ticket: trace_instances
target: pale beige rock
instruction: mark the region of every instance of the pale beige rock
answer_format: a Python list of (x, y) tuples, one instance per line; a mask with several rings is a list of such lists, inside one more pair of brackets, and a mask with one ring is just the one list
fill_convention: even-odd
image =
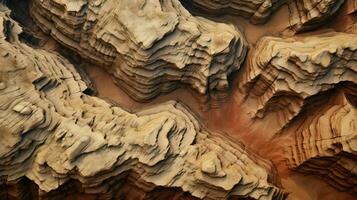
[[(337, 1), (291, 1), (290, 9), (298, 4), (302, 10), (290, 10), (284, 5), (266, 24), (254, 25), (234, 14), (246, 17), (253, 23), (266, 21), (283, 1), (274, 1), (238, 0), (216, 1), (227, 8), (213, 7), (203, 12), (211, 4), (197, 5), (201, 10), (189, 7), (200, 0), (180, 2), (194, 15), (189, 14), (178, 1), (51, 0), (33, 1), (32, 13), (38, 23), (60, 42), (73, 50), (68, 50), (37, 29), (21, 10), (24, 1), (11, 0), (14, 17), (27, 27), (20, 37), (21, 41), (36, 46), (30, 47), (18, 41), (17, 34), (22, 30), (4, 14), (0, 19), (0, 100), (0, 199), (133, 199), (137, 200), (178, 199), (182, 200), (202, 198), (208, 199), (283, 199), (286, 195), (278, 188), (280, 175), (282, 179), (281, 185), (289, 194), (288, 198), (309, 200), (324, 199), (355, 199), (356, 177), (356, 45), (356, 6), (349, 0), (330, 20)], [(246, 93), (234, 91), (230, 100), (213, 110), (201, 111), (197, 102), (183, 90), (156, 99), (161, 105), (138, 111), (152, 103), (144, 104), (130, 100), (121, 90), (115, 87), (101, 69), (95, 70), (77, 55), (67, 56), (74, 51), (116, 74), (113, 67), (123, 68), (116, 63), (123, 63), (131, 67), (116, 82), (131, 83), (127, 90), (135, 95), (148, 91), (145, 97), (170, 90), (187, 82), (185, 77), (199, 73), (187, 70), (190, 62), (198, 64), (189, 69), (204, 69), (214, 62), (209, 60), (215, 53), (207, 53), (209, 49), (218, 50), (235, 38), (242, 38), (233, 26), (218, 24), (195, 16), (201, 14), (215, 21), (230, 21), (247, 35), (252, 45), (263, 35), (275, 35), (261, 40), (235, 79), (240, 85), (232, 90), (245, 87)], [(176, 99), (177, 96), (188, 104), (208, 126), (217, 131), (223, 131), (245, 142), (232, 141), (226, 136), (206, 131), (188, 109), (176, 102), (161, 103), (166, 99)], [(92, 83), (88, 83), (82, 67), (87, 67), (103, 98), (109, 98), (123, 106), (117, 106), (92, 96)], [(234, 66), (226, 60), (245, 56), (234, 52), (238, 43), (233, 43), (224, 54), (221, 66)], [(161, 74), (164, 64), (152, 65), (160, 59), (171, 60), (175, 70), (185, 70), (184, 75), (165, 69), (167, 74)], [(75, 61), (77, 70), (66, 60), (51, 51), (55, 50)], [(209, 46), (210, 34), (225, 42)], [(160, 70), (150, 73), (136, 69), (142, 67), (146, 66)], [(289, 32), (289, 14), (298, 21), (290, 26), (297, 29)], [(327, 32), (326, 28), (351, 34), (337, 33), (315, 35), (321, 32)], [(29, 32), (33, 31), (40, 42), (32, 44)], [(198, 83), (208, 77), (199, 75), (188, 84)], [(272, 161), (274, 165), (250, 152), (249, 149)], [(166, 88), (146, 89), (163, 82)], [(186, 38), (201, 47), (185, 45)], [(155, 79), (148, 85), (141, 76)], [(195, 88), (204, 88), (214, 82), (208, 82)], [(284, 38), (295, 34), (305, 37)], [(226, 40), (225, 33), (233, 35)], [(129, 91), (132, 87), (141, 92)], [(252, 119), (245, 112), (250, 110)], [(330, 187), (322, 179), (339, 190)], [(207, 54), (202, 57), (202, 48)], [(233, 7), (235, 1), (240, 7)], [(118, 31), (117, 27), (127, 28)], [(310, 30), (315, 32), (299, 33)], [(211, 96), (214, 90), (207, 92)]]
[(288, 0), (218, 0), (220, 1), (214, 0), (184, 0), (187, 4), (196, 6), (202, 11), (212, 14), (228, 14), (239, 15), (248, 18), (252, 23), (257, 24), (266, 22), (276, 9), (280, 7), (284, 3)]
[(41, 29), (50, 34), (58, 41), (73, 50), (84, 58), (107, 68), (113, 75), (119, 86), (123, 88), (130, 96), (137, 100), (148, 100), (164, 92), (168, 92), (183, 85), (188, 85), (199, 93), (218, 99), (225, 98), (229, 84), (226, 76), (239, 69), (244, 60), (248, 46), (243, 36), (234, 26), (215, 22), (199, 17), (192, 16), (181, 4), (178, 0), (161, 1), (157, 0), (144, 0), (140, 1), (124, 0), (119, 1), (111, 0), (85, 0), (74, 3), (70, 1), (40, 0), (33, 0), (31, 8), (31, 14)]
[[(334, 15), (345, 1), (346, 0), (293, 0), (289, 5), (289, 9), (291, 13), (290, 16), (290, 28), (298, 32), (306, 31), (311, 30), (319, 26), (327, 23)], [(355, 0), (350, 0), (353, 1)]]
[(319, 98), (324, 98), (324, 95), (317, 95), (332, 89), (340, 83), (347, 82), (357, 83), (357, 35), (344, 33), (329, 33), (321, 35), (308, 37), (300, 37), (284, 39), (275, 37), (264, 37), (258, 42), (254, 51), (250, 55), (248, 59), (248, 67), (244, 70), (241, 84), (245, 89), (246, 95), (246, 99), (252, 107), (251, 112), (251, 117), (261, 119), (272, 113), (276, 114), (278, 123), (281, 128), (285, 126), (297, 116), (299, 115), (303, 108), (312, 103), (318, 101)]
[[(0, 177), (6, 177), (6, 181), (11, 182), (27, 177), (36, 183), (40, 190), (40, 196), (57, 189), (71, 180), (78, 180), (85, 193), (94, 194), (103, 193), (108, 198), (115, 197), (115, 190), (108, 189), (117, 181), (126, 180), (126, 185), (132, 184), (137, 188), (149, 192), (158, 187), (179, 188), (195, 197), (210, 199), (226, 199), (230, 197), (248, 197), (256, 199), (283, 199), (285, 195), (282, 190), (267, 181), (275, 179), (271, 163), (249, 152), (243, 147), (220, 135), (206, 131), (188, 109), (175, 102), (169, 102), (135, 113), (130, 113), (121, 108), (96, 97), (88, 96), (82, 92), (88, 88), (73, 66), (61, 56), (39, 49), (32, 48), (19, 41), (17, 36), (21, 30), (18, 25), (7, 17), (8, 12), (0, 12), (0, 20), (8, 24), (8, 29), (2, 28), (0, 32), (0, 79), (4, 86), (0, 93)], [(70, 8), (76, 11), (80, 10), (81, 4), (72, 2)]]
[(32, 113), (31, 103), (24, 101), (22, 102), (21, 102), (13, 107), (13, 110), (16, 112), (20, 113), (24, 115), (28, 115)]
[(346, 95), (352, 95), (356, 98), (357, 94), (356, 88), (354, 87), (355, 91), (351, 94), (346, 93), (341, 95), (342, 102), (338, 104), (326, 105), (327, 108), (322, 110), (315, 114), (311, 113), (307, 120), (299, 124), (297, 128), (288, 131), (294, 134), (295, 141), (286, 147), (287, 163), (289, 167), (304, 173), (317, 175), (328, 181), (328, 183), (342, 191), (356, 192), (357, 180), (356, 160), (357, 152), (357, 110), (356, 105), (351, 105), (353, 100), (355, 104), (357, 99), (352, 99), (348, 100)]
[[(264, 37), (257, 44), (255, 50), (248, 56), (248, 67), (244, 70), (241, 83), (246, 92), (245, 103), (250, 106), (251, 117), (257, 120), (267, 120), (273, 117), (279, 124), (280, 130), (277, 135), (283, 135), (292, 139), (286, 148), (287, 165), (292, 169), (305, 173), (319, 176), (327, 180), (329, 184), (343, 191), (350, 191), (355, 192), (356, 184), (356, 171), (354, 167), (356, 163), (356, 157), (357, 111), (356, 107), (357, 61), (357, 34), (332, 32), (315, 36), (290, 38)], [(334, 101), (328, 100), (340, 93), (341, 98)]]

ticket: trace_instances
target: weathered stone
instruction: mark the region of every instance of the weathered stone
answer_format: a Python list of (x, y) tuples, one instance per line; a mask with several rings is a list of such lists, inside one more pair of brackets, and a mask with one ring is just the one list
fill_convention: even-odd
[(184, 85), (188, 85), (200, 94), (220, 100), (225, 98), (229, 85), (227, 76), (233, 72), (239, 69), (246, 55), (247, 45), (243, 35), (231, 25), (215, 22), (199, 17), (192, 16), (181, 4), (178, 0), (161, 1), (157, 0), (151, 1), (114, 0), (100, 1), (87, 0), (74, 3), (72, 1), (32, 0), (31, 14), (40, 28), (49, 33), (58, 41), (76, 52), (84, 58), (104, 67), (114, 76), (117, 84), (136, 100), (143, 101), (148, 100), (164, 92), (168, 92)]
[[(0, 39), (0, 51), (10, 53), (0, 57), (0, 78), (7, 87), (0, 92), (1, 117), (0, 122), (0, 177), (5, 177), (6, 182), (15, 182), (25, 177), (33, 181), (39, 188), (39, 197), (61, 188), (72, 180), (78, 180), (85, 193), (106, 195), (107, 198), (119, 198), (117, 191), (107, 189), (126, 180), (126, 186), (132, 185), (148, 194), (158, 188), (179, 188), (195, 197), (209, 199), (225, 199), (231, 197), (249, 197), (257, 199), (284, 199), (284, 192), (268, 181), (269, 174), (273, 173), (269, 162), (247, 151), (241, 146), (232, 142), (221, 136), (205, 130), (191, 113), (179, 103), (171, 101), (136, 113), (130, 113), (99, 98), (83, 94), (87, 87), (74, 67), (63, 57), (47, 51), (30, 47), (18, 40), (21, 28), (4, 13), (0, 11), (0, 19), (11, 24), (11, 31), (2, 29), (1, 33), (11, 35), (12, 41)], [(214, 165), (214, 171), (206, 167), (207, 160)], [(31, 112), (27, 109), (30, 104), (36, 109)], [(74, 3), (74, 10), (80, 9), (78, 4)], [(13, 102), (23, 102), (16, 105), (13, 110)]]

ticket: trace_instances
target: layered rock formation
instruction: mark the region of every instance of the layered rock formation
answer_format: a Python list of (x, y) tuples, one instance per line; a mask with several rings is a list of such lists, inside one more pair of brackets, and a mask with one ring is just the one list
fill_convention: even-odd
[(249, 55), (248, 66), (243, 73), (242, 81), (246, 94), (245, 100), (251, 108), (251, 117), (257, 120), (267, 120), (272, 117), (278, 120), (281, 129), (280, 135), (288, 135), (293, 134), (292, 139), (286, 148), (287, 163), (290, 169), (297, 170), (304, 173), (316, 175), (326, 179), (328, 183), (342, 191), (356, 192), (356, 170), (357, 112), (356, 103), (357, 91), (357, 34), (331, 32), (311, 37), (298, 37), (285, 39), (273, 37), (265, 37), (258, 42), (254, 51)]
[[(161, 187), (177, 188), (189, 192), (192, 196), (207, 199), (245, 198), (264, 199), (283, 199), (285, 194), (268, 180), (275, 180), (275, 174), (270, 163), (248, 151), (240, 144), (234, 143), (225, 137), (204, 130), (193, 115), (179, 103), (169, 102), (135, 113), (130, 113), (119, 107), (108, 103), (96, 97), (86, 95), (87, 86), (70, 63), (59, 55), (39, 49), (35, 49), (17, 40), (21, 29), (15, 22), (8, 18), (8, 12), (2, 11), (0, 19), (0, 116), (0, 177), (7, 183), (16, 182), (23, 177), (27, 177), (39, 187), (38, 196), (46, 196), (47, 192), (59, 190), (62, 195), (68, 190), (73, 189), (73, 185), (62, 187), (76, 179), (85, 194), (104, 194), (106, 198), (119, 198), (116, 193), (116, 188), (121, 187), (124, 179), (126, 186), (131, 185), (139, 191), (143, 190), (149, 199), (151, 191)], [(83, 10), (79, 1), (70, 3), (69, 9)]]
[(335, 15), (338, 10), (344, 2), (346, 0), (293, 0), (289, 5), (290, 13), (291, 11), (290, 18), (290, 24), (291, 28), (298, 32), (300, 32), (314, 29), (315, 28), (328, 22), (329, 18), (330, 20), (333, 15)]
[[(277, 157), (284, 154), (286, 165), (290, 170), (299, 172), (323, 179), (337, 190), (356, 194), (356, 179), (357, 119), (356, 109), (357, 85), (357, 37), (355, 29), (356, 17), (354, 13), (356, 9), (352, 1), (347, 1), (343, 8), (343, 15), (337, 17), (338, 21), (332, 23), (324, 27), (346, 32), (332, 32), (321, 34), (298, 36), (290, 38), (264, 37), (260, 39), (248, 57), (247, 66), (241, 73), (239, 84), (243, 89), (245, 97), (243, 105), (249, 109), (251, 118), (256, 122), (263, 123), (268, 120), (278, 122), (279, 131), (274, 134), (274, 139), (285, 141), (281, 145), (285, 152), (280, 154), (275, 152), (271, 155)], [(314, 29), (327, 23), (345, 1), (291, 1), (290, 8), (292, 12), (290, 23), (297, 33)]]
[(285, 39), (273, 37), (265, 37), (259, 41), (255, 49), (249, 57), (248, 66), (244, 72), (242, 83), (245, 89), (246, 94), (246, 98), (253, 106), (251, 114), (253, 118), (263, 118), (272, 113), (276, 114), (281, 127), (283, 127), (299, 114), (304, 107), (317, 105), (320, 100), (324, 98), (324, 95), (314, 96), (333, 88), (338, 84), (344, 82), (348, 82), (357, 83), (357, 35), (344, 33), (330, 33), (311, 37), (300, 37)]
[(185, 9), (178, 0), (160, 1), (134, 1), (130, 0), (114, 1), (103, 1), (85, 0), (77, 1), (33, 0), (31, 7), (31, 14), (41, 29), (50, 34), (59, 42), (77, 52), (83, 57), (95, 63), (106, 67), (113, 75), (119, 86), (123, 88), (130, 96), (137, 100), (148, 100), (163, 92), (171, 91), (183, 84), (187, 84), (201, 94), (207, 95), (216, 99), (222, 99), (226, 94), (229, 84), (227, 80), (228, 75), (239, 68), (245, 57), (247, 49), (245, 40), (240, 32), (230, 25), (215, 22), (199, 17), (194, 17)]
[(322, 106), (317, 112), (310, 112), (307, 119), (293, 127), (288, 133), (294, 133), (294, 142), (286, 148), (287, 162), (289, 167), (304, 173), (317, 175), (326, 180), (330, 184), (340, 190), (356, 193), (357, 179), (356, 161), (357, 157), (357, 91), (355, 85), (351, 85), (351, 91), (340, 92), (337, 96), (337, 102), (331, 102)]
[(227, 14), (227, 13), (235, 15), (239, 15), (248, 18), (252, 23), (257, 24), (266, 22), (275, 10), (281, 5), (287, 1), (285, 0), (223, 0), (219, 1), (215, 0), (184, 0), (187, 4), (196, 6), (201, 10), (207, 13), (214, 14)]
[(347, 29), (345, 26), (344, 28), (347, 32), (356, 33), (357, 33), (357, 1), (349, 0), (348, 2), (347, 0), (345, 7), (347, 8), (343, 11), (345, 11), (345, 16), (343, 17), (344, 23), (345, 24), (347, 25)]
[[(6, 1), (13, 11), (10, 19), (9, 11), (0, 4), (0, 199), (182, 199), (285, 199), (288, 192), (290, 199), (334, 199), (353, 200), (356, 194), (357, 104), (357, 68), (356, 1), (318, 0), (227, 0), (221, 1), (205, 0), (151, 0), (31, 0)], [(252, 49), (237, 76), (231, 99), (210, 110), (202, 110), (196, 96), (182, 89), (151, 101), (158, 94), (186, 85), (207, 96), (208, 103), (224, 98), (230, 85), (226, 77), (243, 65), (248, 45), (236, 27), (245, 32)], [(210, 132), (200, 124), (193, 112), (208, 126), (216, 132)], [(124, 91), (117, 89), (110, 79), (111, 74)], [(232, 140), (226, 135), (217, 132), (227, 132), (245, 144)], [(163, 102), (169, 99), (179, 99), (186, 103), (187, 107), (175, 101)], [(13, 19), (17, 20), (25, 27), (23, 31)], [(99, 97), (94, 97), (94, 89), (96, 84)], [(125, 92), (135, 99), (148, 102), (134, 102)], [(232, 25), (214, 22), (215, 20), (232, 23)], [(268, 23), (263, 23), (276, 12)], [(197, 16), (209, 16), (212, 20)]]

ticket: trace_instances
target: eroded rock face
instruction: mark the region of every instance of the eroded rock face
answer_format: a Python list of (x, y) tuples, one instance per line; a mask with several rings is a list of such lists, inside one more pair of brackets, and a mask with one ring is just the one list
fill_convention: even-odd
[[(25, 176), (34, 181), (40, 190), (40, 196), (57, 189), (70, 180), (78, 180), (85, 193), (94, 194), (102, 193), (115, 198), (115, 181), (124, 180), (147, 193), (160, 186), (180, 188), (195, 197), (210, 199), (225, 199), (231, 197), (248, 197), (256, 199), (284, 199), (284, 194), (279, 188), (267, 181), (275, 179), (271, 164), (267, 161), (249, 152), (239, 144), (233, 142), (223, 136), (206, 131), (189, 111), (177, 102), (169, 102), (135, 113), (130, 113), (119, 107), (108, 103), (96, 97), (89, 96), (83, 93), (87, 87), (73, 66), (65, 59), (58, 55), (39, 49), (32, 48), (17, 40), (21, 29), (15, 22), (8, 18), (8, 12), (3, 11), (0, 15), (0, 61), (0, 130), (0, 177), (5, 177), (7, 182), (17, 181)], [(82, 10), (79, 1), (68, 7), (76, 11)]]
[(317, 175), (326, 180), (328, 183), (342, 191), (348, 191), (356, 194), (357, 176), (357, 172), (355, 168), (357, 156), (357, 112), (356, 103), (357, 91), (355, 85), (351, 85), (351, 89), (340, 93), (337, 97), (337, 102), (323, 105), (317, 112), (310, 112), (306, 120), (298, 124), (288, 132), (294, 133), (295, 141), (286, 148), (287, 162), (290, 168), (295, 169), (304, 173)]
[[(340, 83), (347, 82), (357, 83), (357, 67), (356, 63), (357, 59), (357, 35), (344, 33), (330, 33), (311, 37), (300, 37), (284, 39), (273, 37), (266, 37), (261, 39), (258, 43), (255, 49), (251, 54), (248, 61), (248, 67), (245, 69), (242, 84), (245, 88), (246, 98), (253, 106), (251, 114), (252, 118), (263, 118), (272, 113), (276, 113), (281, 127), (283, 127), (299, 114), (305, 105), (317, 101), (313, 97), (322, 92), (330, 90)], [(324, 98), (322, 94), (320, 97)]]
[(291, 136), (291, 140), (285, 149), (286, 161), (289, 168), (301, 172), (318, 176), (326, 180), (331, 185), (340, 190), (355, 193), (356, 183), (356, 156), (357, 110), (356, 106), (357, 64), (357, 34), (331, 32), (315, 36), (287, 38), (267, 37), (262, 38), (257, 44), (254, 51), (249, 55), (248, 66), (243, 73), (242, 84), (246, 93), (245, 101), (251, 108), (251, 117), (257, 120), (267, 120), (273, 117), (279, 122), (280, 130), (277, 135)]
[(245, 57), (247, 49), (245, 40), (240, 32), (230, 25), (215, 22), (199, 17), (193, 17), (181, 4), (178, 0), (160, 1), (138, 1), (126, 0), (116, 1), (112, 0), (106, 1), (83, 0), (77, 1), (33, 0), (31, 8), (31, 14), (41, 29), (49, 33), (58, 41), (78, 53), (83, 57), (95, 63), (106, 67), (113, 75), (119, 86), (123, 88), (130, 96), (137, 100), (148, 100), (163, 92), (168, 92), (184, 84), (188, 85), (199, 93), (218, 99), (224, 98), (229, 84), (226, 76), (239, 69)]
[(347, 15), (348, 16), (343, 18), (345, 18), (344, 20), (348, 22), (344, 24), (347, 24), (348, 26), (349, 27), (345, 28), (347, 32), (356, 33), (357, 33), (357, 1), (349, 0), (348, 2), (347, 0), (345, 7), (346, 7), (345, 11)]
[(219, 1), (215, 0), (184, 0), (188, 4), (193, 5), (199, 8), (207, 13), (216, 14), (227, 14), (227, 13), (235, 15), (239, 15), (247, 18), (254, 24), (265, 23), (275, 10), (281, 5), (288, 0), (223, 0)]
[(292, 29), (299, 32), (311, 30), (323, 24), (328, 22), (329, 18), (330, 20), (333, 15), (335, 15), (338, 10), (345, 1), (346, 0), (293, 0), (289, 5), (291, 14), (290, 17), (290, 24)]
[[(337, 1), (232, 0), (220, 1), (182, 0), (185, 9), (178, 0), (134, 0), (33, 0), (29, 9), (24, 0), (6, 1), (13, 11), (11, 16), (25, 27), (24, 31), (9, 17), (9, 11), (0, 5), (0, 199), (134, 199), (156, 200), (161, 199), (284, 199), (288, 193), (288, 199), (338, 199), (355, 200), (356, 186), (357, 68), (356, 39), (357, 5), (355, 0)], [(252, 48), (244, 65), (235, 76), (236, 86), (232, 87), (231, 98), (214, 109), (202, 110), (196, 96), (182, 89), (156, 99), (150, 99), (161, 93), (170, 91), (183, 85), (188, 85), (210, 98), (223, 99), (230, 85), (226, 77), (242, 65), (248, 46), (238, 29), (245, 33)], [(192, 112), (196, 112), (198, 118), (215, 132), (206, 131)], [(112, 74), (124, 91), (116, 88), (110, 78)], [(28, 14), (28, 9), (35, 21), (46, 33), (41, 32)], [(92, 85), (97, 85), (99, 98), (94, 96)], [(243, 143), (232, 140), (226, 135), (217, 132), (226, 132)], [(175, 101), (161, 102), (179, 98), (187, 107)], [(129, 96), (137, 100), (150, 100), (150, 102), (134, 102)], [(215, 20), (232, 24), (215, 23)], [(105, 68), (110, 74), (106, 74), (101, 68)], [(85, 76), (86, 69), (91, 77)], [(290, 6), (279, 6), (285, 3)]]

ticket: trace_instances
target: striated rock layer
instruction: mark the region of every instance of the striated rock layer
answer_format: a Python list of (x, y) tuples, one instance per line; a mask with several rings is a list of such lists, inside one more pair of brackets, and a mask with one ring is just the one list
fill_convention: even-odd
[(290, 28), (298, 32), (307, 31), (315, 28), (328, 22), (328, 21), (338, 10), (344, 2), (346, 0), (294, 0), (289, 4), (290, 14)]
[(352, 0), (348, 0), (350, 1), (347, 1), (345, 7), (346, 7), (345, 12), (346, 13), (344, 19), (348, 23), (344, 23), (349, 25), (346, 29), (347, 32), (353, 33), (357, 33), (357, 1)]
[(258, 42), (254, 51), (249, 55), (248, 66), (242, 74), (242, 84), (246, 93), (245, 101), (250, 107), (252, 117), (256, 120), (267, 120), (271, 118), (278, 120), (281, 135), (291, 135), (292, 140), (288, 143), (286, 148), (287, 164), (290, 169), (297, 170), (304, 173), (316, 175), (326, 179), (328, 183), (340, 190), (354, 192), (356, 187), (356, 177), (357, 123), (357, 50), (357, 35), (352, 33), (342, 33), (332, 32), (315, 36), (288, 38), (264, 37)]
[(30, 11), (35, 21), (41, 29), (50, 34), (61, 43), (78, 53), (84, 58), (107, 68), (114, 76), (119, 86), (123, 88), (130, 96), (137, 100), (148, 100), (163, 92), (171, 91), (183, 84), (188, 85), (199, 93), (218, 100), (225, 97), (229, 84), (226, 76), (239, 69), (245, 57), (247, 49), (245, 40), (240, 32), (230, 25), (215, 22), (199, 17), (194, 17), (185, 9), (178, 0), (161, 1), (157, 0), (149, 1), (145, 0), (141, 1), (123, 0), (119, 1), (109, 0), (83, 0), (79, 1), (33, 0)]
[[(122, 185), (117, 182), (124, 181), (126, 186), (131, 185), (138, 190), (144, 190), (147, 194), (159, 187), (170, 188), (178, 188), (189, 193), (195, 197), (209, 199), (245, 198), (264, 199), (284, 199), (285, 195), (280, 189), (268, 181), (276, 180), (275, 173), (270, 163), (256, 156), (241, 145), (230, 141), (225, 137), (204, 130), (188, 110), (176, 102), (169, 102), (135, 113), (130, 113), (119, 107), (110, 104), (96, 97), (85, 95), (87, 87), (75, 69), (68, 61), (57, 55), (40, 49), (32, 48), (17, 40), (21, 29), (17, 24), (8, 18), (8, 12), (0, 12), (0, 117), (0, 177), (7, 182), (16, 182), (23, 177), (27, 177), (39, 187), (38, 195), (43, 196), (60, 188), (60, 194), (67, 190), (73, 189), (73, 185), (63, 186), (73, 180), (77, 180), (85, 194), (105, 194), (106, 198), (116, 197), (116, 188)], [(71, 1), (70, 8), (80, 10), (79, 4)]]
[(338, 84), (346, 81), (357, 84), (357, 35), (345, 33), (329, 33), (321, 35), (309, 37), (301, 37), (285, 39), (273, 37), (264, 37), (258, 43), (255, 50), (250, 54), (248, 62), (248, 68), (245, 69), (242, 82), (246, 92), (246, 99), (252, 106), (251, 114), (253, 118), (263, 118), (270, 114), (276, 114), (281, 128), (284, 127), (308, 105), (315, 105), (325, 97), (316, 95), (322, 92), (327, 91), (333, 88)]
[(257, 24), (266, 22), (275, 10), (280, 6), (288, 0), (219, 0), (221, 1), (213, 0), (184, 0), (187, 4), (192, 5), (207, 13), (216, 14), (227, 14), (227, 13), (235, 15), (239, 15), (248, 18), (253, 24)]
[(294, 134), (295, 141), (286, 148), (287, 163), (290, 168), (295, 169), (304, 173), (312, 174), (320, 176), (333, 186), (343, 191), (349, 191), (357, 194), (357, 171), (356, 167), (357, 155), (357, 88), (352, 85), (352, 90), (338, 95), (340, 103), (333, 103), (325, 105), (325, 108), (314, 114), (310, 114), (308, 118), (301, 123), (298, 124), (297, 128), (293, 128), (289, 132)]

